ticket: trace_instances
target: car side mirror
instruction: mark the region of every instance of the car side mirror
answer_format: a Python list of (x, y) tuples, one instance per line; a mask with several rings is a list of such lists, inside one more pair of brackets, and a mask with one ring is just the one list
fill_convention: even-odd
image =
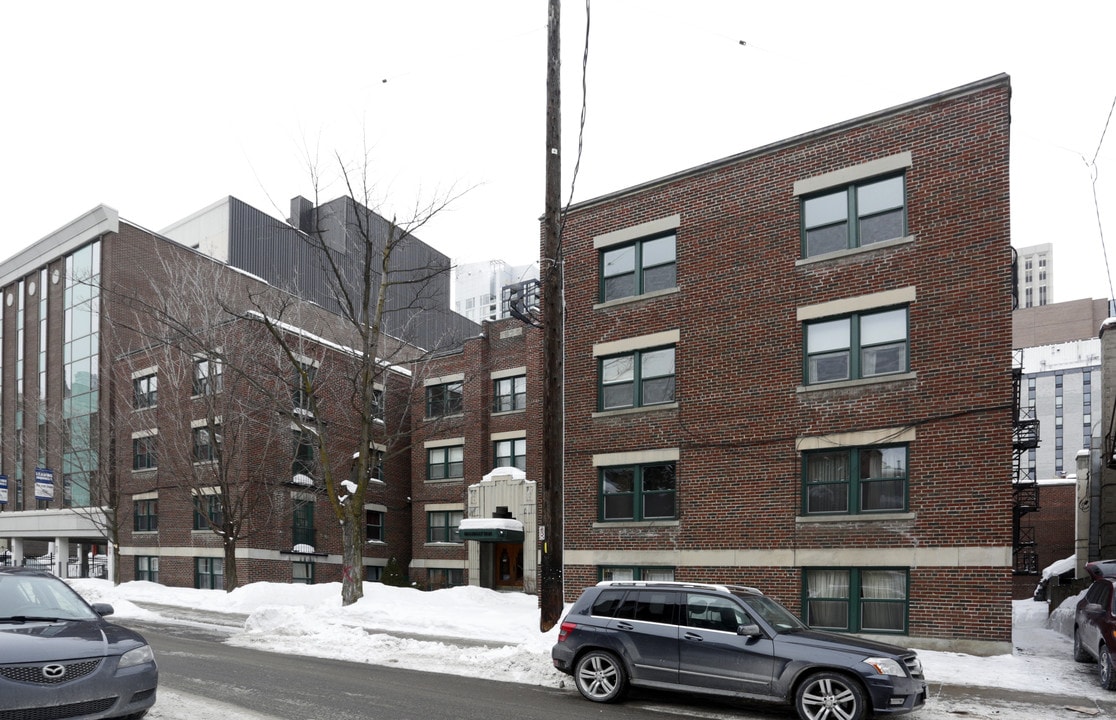
[(103, 603), (94, 603), (91, 607), (96, 614), (103, 617), (114, 614), (114, 609), (111, 604)]
[(737, 627), (737, 634), (741, 636), (752, 637), (756, 637), (762, 634), (758, 625), (753, 623), (754, 624), (742, 624)]

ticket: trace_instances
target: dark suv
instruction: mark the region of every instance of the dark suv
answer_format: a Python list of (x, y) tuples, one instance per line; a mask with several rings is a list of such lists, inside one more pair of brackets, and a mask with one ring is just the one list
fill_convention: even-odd
[(623, 698), (628, 685), (793, 705), (802, 720), (836, 717), (859, 720), (873, 714), (903, 714), (924, 705), (927, 693), (920, 662), (914, 652), (900, 647), (811, 629), (781, 605), (754, 588), (690, 583), (606, 581), (585, 590), (562, 622), (558, 641), (551, 650), (554, 667), (572, 676), (581, 695), (594, 702), (612, 702)]

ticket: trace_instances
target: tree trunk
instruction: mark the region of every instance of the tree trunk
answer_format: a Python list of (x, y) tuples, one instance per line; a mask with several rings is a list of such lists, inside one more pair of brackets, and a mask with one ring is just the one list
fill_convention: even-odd
[[(342, 551), (342, 606), (352, 605), (363, 597), (363, 545), (364, 541), (362, 504), (346, 507), (341, 523)], [(357, 503), (358, 498), (350, 498), (350, 502)]]
[(239, 586), (236, 559), (236, 541), (225, 535), (223, 546), (224, 550), (224, 588), (226, 592), (230, 592)]

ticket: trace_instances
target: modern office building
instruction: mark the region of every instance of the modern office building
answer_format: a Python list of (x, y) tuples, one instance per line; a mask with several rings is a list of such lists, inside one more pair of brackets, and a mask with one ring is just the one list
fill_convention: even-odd
[(538, 280), (538, 264), (512, 266), (501, 260), (489, 261), (460, 264), (456, 267), (454, 277), (454, 308), (457, 313), (475, 322), (492, 321), (509, 317), (509, 311), (502, 299), (502, 290), (506, 287), (533, 280)]
[(1053, 246), (1049, 243), (1017, 249), (1016, 281), (1018, 290), (1018, 308), (1028, 308), (1044, 306), (1053, 303)]

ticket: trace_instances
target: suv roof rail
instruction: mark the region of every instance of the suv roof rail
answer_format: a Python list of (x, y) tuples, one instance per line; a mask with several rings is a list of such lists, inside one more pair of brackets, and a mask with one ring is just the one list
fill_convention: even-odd
[(598, 586), (628, 587), (664, 587), (695, 588), (726, 592), (741, 592), (749, 594), (764, 595), (758, 588), (748, 586), (694, 582), (672, 581), (613, 580), (605, 580), (597, 583)]

